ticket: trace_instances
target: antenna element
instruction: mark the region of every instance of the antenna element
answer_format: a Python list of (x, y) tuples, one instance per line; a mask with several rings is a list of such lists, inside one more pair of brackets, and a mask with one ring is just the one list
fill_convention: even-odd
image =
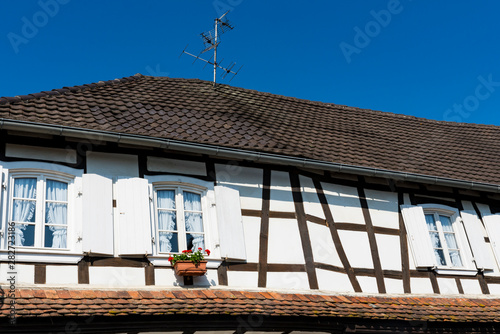
[[(205, 49), (200, 52), (199, 55), (195, 55), (186, 51), (187, 45), (180, 55), (185, 54), (195, 58), (194, 62), (199, 59), (207, 64), (213, 65), (213, 86), (216, 87), (216, 79), (217, 69), (223, 70), (223, 73), (220, 75), (224, 78), (229, 74), (233, 74), (231, 81), (238, 73), (241, 70), (242, 66), (236, 71), (232, 70), (236, 63), (232, 63), (227, 67), (221, 66), (222, 60), (219, 62), (217, 62), (217, 48), (220, 43), (220, 35), (235, 28), (224, 17), (228, 14), (229, 10), (220, 17), (215, 19), (215, 25), (214, 29), (207, 32), (200, 33), (200, 35), (205, 47)], [(213, 49), (214, 51), (213, 56), (208, 60), (201, 58), (200, 55)]]

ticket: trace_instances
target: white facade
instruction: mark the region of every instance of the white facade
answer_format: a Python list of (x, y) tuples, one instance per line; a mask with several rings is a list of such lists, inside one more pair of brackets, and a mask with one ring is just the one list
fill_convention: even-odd
[[(7, 144), (6, 155), (9, 161), (0, 162), (3, 184), (1, 195), (0, 284), (7, 284), (9, 257), (9, 227), (14, 225), (14, 179), (36, 175), (67, 181), (68, 187), (66, 244), (60, 248), (48, 247), (41, 242), (36, 246), (17, 245), (14, 252), (19, 286), (106, 287), (184, 286), (183, 279), (175, 275), (167, 258), (173, 253), (160, 247), (162, 240), (157, 192), (162, 190), (199, 195), (203, 229), (197, 237), (203, 237), (203, 247), (210, 250), (207, 275), (194, 279), (194, 286), (219, 286), (297, 290), (316, 289), (341, 293), (363, 293), (467, 295), (500, 293), (500, 216), (491, 213), (493, 200), (483, 201), (457, 189), (458, 197), (436, 198), (432, 190), (404, 185), (393, 191), (380, 183), (365, 183), (362, 188), (366, 198), (360, 200), (360, 185), (350, 177), (335, 179), (299, 171), (300, 196), (294, 198), (290, 170), (281, 166), (267, 166), (218, 160), (214, 158), (209, 165), (201, 157), (159, 155), (116, 153), (88, 151), (85, 157), (85, 169), (76, 167), (76, 151)], [(443, 221), (434, 235), (426, 223), (431, 212), (453, 219), (448, 227)], [(35, 238), (48, 238), (47, 221), (40, 220), (32, 224), (36, 227)], [(186, 217), (179, 217), (175, 233), (185, 238), (191, 233), (181, 222)], [(455, 237), (458, 246), (438, 247), (431, 242), (440, 237), (443, 244)], [(175, 209), (164, 209), (187, 217), (187, 209), (179, 210), (183, 197)], [(436, 256), (441, 250), (449, 255), (443, 255), (444, 266)], [(270, 184), (265, 184), (265, 168), (270, 172)], [(188, 245), (180, 239), (179, 245)], [(51, 201), (46, 197), (44, 206)]]

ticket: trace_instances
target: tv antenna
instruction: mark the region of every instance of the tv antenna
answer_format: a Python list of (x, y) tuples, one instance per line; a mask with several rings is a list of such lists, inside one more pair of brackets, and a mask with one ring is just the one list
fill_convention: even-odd
[[(220, 35), (234, 28), (225, 17), (228, 14), (229, 10), (221, 16), (215, 19), (215, 25), (214, 29), (200, 34), (205, 47), (198, 55), (195, 55), (186, 51), (187, 45), (180, 55), (185, 54), (195, 58), (193, 64), (196, 60), (200, 60), (206, 63), (205, 66), (208, 64), (213, 65), (213, 86), (216, 87), (216, 81), (217, 69), (221, 69), (223, 71), (221, 75), (223, 79), (229, 74), (234, 74), (230, 80), (231, 81), (238, 73), (242, 69), (242, 65), (237, 71), (232, 71), (236, 63), (230, 63), (226, 68), (221, 65), (223, 59), (217, 62), (217, 49), (220, 42)], [(213, 49), (213, 56), (208, 60), (201, 58), (200, 55)]]

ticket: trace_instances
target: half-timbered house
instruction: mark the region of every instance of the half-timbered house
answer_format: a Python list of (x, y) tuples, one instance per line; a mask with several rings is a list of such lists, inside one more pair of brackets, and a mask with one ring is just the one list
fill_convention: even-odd
[[(500, 332), (500, 285), (500, 127), (439, 121), (286, 97), (202, 81), (137, 75), (127, 78), (0, 99), (0, 286), (3, 290), (2, 333), (72, 333), (233, 332), (422, 333)], [(168, 259), (171, 254), (200, 247), (209, 251), (206, 275), (187, 279), (176, 275)]]

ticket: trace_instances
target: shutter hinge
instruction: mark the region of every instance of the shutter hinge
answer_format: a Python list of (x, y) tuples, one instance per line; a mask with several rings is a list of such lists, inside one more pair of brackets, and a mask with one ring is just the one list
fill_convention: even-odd
[(154, 245), (155, 243), (155, 238), (153, 237), (152, 236), (151, 241)]
[(117, 207), (116, 202), (116, 201), (114, 198), (112, 201), (113, 208), (116, 208)]

